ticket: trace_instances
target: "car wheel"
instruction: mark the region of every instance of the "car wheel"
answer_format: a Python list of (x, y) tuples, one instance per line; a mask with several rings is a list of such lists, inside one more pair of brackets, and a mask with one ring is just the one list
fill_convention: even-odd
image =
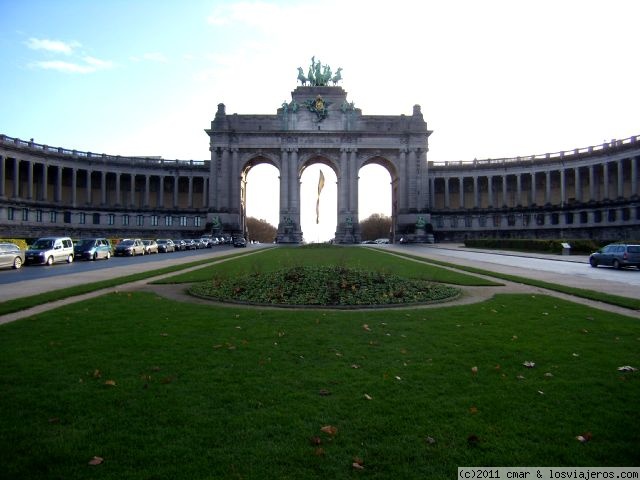
[(111, 253), (109, 252), (107, 252), (105, 258), (107, 260), (109, 260), (111, 256)]
[(620, 269), (621, 267), (620, 262), (616, 259), (614, 259), (612, 266), (616, 269)]
[(54, 263), (54, 259), (53, 256), (50, 256), (47, 258), (46, 265), (50, 265), (49, 266), (53, 264)]
[(590, 262), (591, 267), (596, 268), (598, 266), (597, 259), (596, 261), (593, 257), (592, 259), (591, 257)]
[(98, 253), (96, 252), (94, 252), (92, 259), (93, 261), (94, 259), (94, 261), (98, 259)]
[(19, 269), (22, 267), (23, 263), (21, 258), (20, 257), (16, 257), (14, 260), (13, 265), (13, 269)]
[(73, 255), (69, 255), (67, 259), (67, 263), (72, 263), (74, 259)]

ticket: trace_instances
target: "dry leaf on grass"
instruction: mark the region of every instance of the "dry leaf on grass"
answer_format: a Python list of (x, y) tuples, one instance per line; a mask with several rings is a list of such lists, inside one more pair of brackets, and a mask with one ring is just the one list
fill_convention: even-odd
[(115, 380), (107, 380), (106, 382), (105, 380), (105, 385), (110, 386), (116, 386), (116, 384)]
[(634, 372), (638, 369), (631, 366), (627, 365), (626, 366), (622, 366), (617, 369), (618, 371), (629, 372)]
[(579, 435), (575, 438), (582, 443), (585, 443), (591, 440), (592, 438), (592, 434), (591, 432), (587, 432), (580, 435)]
[(535, 362), (529, 361), (524, 361), (522, 365), (528, 368), (534, 368), (535, 366)]
[(320, 428), (321, 431), (329, 435), (334, 436), (336, 435), (338, 430), (337, 427), (331, 425), (327, 425)]
[(368, 400), (372, 400), (372, 397), (369, 395), (365, 393), (364, 396), (364, 398)]
[(93, 465), (94, 466), (102, 464), (104, 461), (103, 457), (95, 456), (88, 462), (89, 465)]

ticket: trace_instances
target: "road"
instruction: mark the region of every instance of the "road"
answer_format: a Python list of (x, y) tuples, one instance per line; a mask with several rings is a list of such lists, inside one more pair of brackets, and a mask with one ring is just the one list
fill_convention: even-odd
[(588, 256), (568, 256), (541, 254), (533, 254), (501, 251), (493, 252), (473, 250), (457, 244), (415, 245), (385, 245), (378, 247), (385, 249), (467, 266), (559, 284), (605, 292), (612, 294), (634, 298), (640, 298), (640, 269), (624, 269), (618, 270), (606, 267), (591, 268), (588, 262)]

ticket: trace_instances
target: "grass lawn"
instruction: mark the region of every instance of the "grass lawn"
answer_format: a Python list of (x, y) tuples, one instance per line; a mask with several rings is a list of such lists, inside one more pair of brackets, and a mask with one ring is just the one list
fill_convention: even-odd
[[(110, 294), (0, 326), (0, 462), (3, 478), (137, 478), (170, 479), (229, 478), (455, 478), (457, 466), (638, 466), (640, 372), (618, 372), (622, 365), (640, 366), (640, 322), (547, 296), (501, 295), (481, 304), (424, 309), (357, 311), (255, 309), (179, 303), (146, 292)], [(100, 466), (87, 465), (95, 455), (105, 459)], [(364, 466), (363, 471), (353, 467), (354, 458)], [(576, 439), (579, 434), (591, 439), (584, 444)], [(534, 369), (523, 366), (525, 361), (535, 362)]]

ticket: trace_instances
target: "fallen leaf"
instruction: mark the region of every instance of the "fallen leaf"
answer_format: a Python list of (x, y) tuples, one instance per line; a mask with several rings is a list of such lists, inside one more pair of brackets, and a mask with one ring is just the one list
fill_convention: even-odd
[(352, 363), (351, 368), (355, 369), (359, 369), (360, 367), (361, 366), (357, 364), (353, 364)]
[(321, 438), (317, 436), (314, 436), (310, 438), (310, 443), (313, 445), (320, 445), (322, 444), (322, 440)]
[(546, 377), (553, 377), (553, 374), (551, 372), (547, 372), (543, 375)]
[(370, 326), (369, 328), (368, 324), (363, 324), (363, 329), (367, 331), (371, 331)]
[(372, 400), (372, 397), (369, 395), (365, 393), (364, 396), (367, 400)]
[(322, 396), (327, 396), (331, 395), (331, 392), (329, 390), (325, 389), (321, 389), (320, 391), (319, 389), (319, 395)]
[(574, 357), (578, 357), (581, 356), (577, 353), (572, 353), (572, 356)]
[(337, 427), (331, 425), (322, 426), (320, 430), (325, 433), (332, 436), (336, 435), (338, 430)]
[(579, 435), (575, 438), (582, 443), (585, 443), (591, 440), (592, 439), (592, 435), (591, 432), (587, 432), (580, 435)]
[(105, 460), (101, 457), (95, 456), (88, 462), (89, 465), (93, 465), (94, 466), (102, 464), (104, 461)]
[(106, 382), (105, 380), (105, 385), (112, 386), (116, 386), (116, 382), (113, 380), (107, 380)]
[(538, 390), (538, 393), (542, 395), (544, 395), (544, 392), (540, 390)]
[(93, 374), (93, 378), (101, 378), (102, 374), (101, 374), (100, 370), (96, 369), (97, 370), (94, 370)]
[(355, 469), (361, 470), (364, 469), (363, 460), (359, 457), (355, 457), (353, 458), (352, 467)]
[(521, 375), (518, 375), (516, 378), (520, 380), (525, 379), (525, 377)]
[(396, 378), (399, 382), (400, 381), (402, 380), (400, 376), (395, 376), (395, 380)]
[(429, 436), (428, 435), (425, 439), (425, 442), (428, 444), (435, 444), (436, 442), (436, 441), (433, 437)]
[(60, 419), (57, 417), (53, 417), (48, 419), (48, 423), (52, 424), (56, 424), (60, 423)]
[(528, 368), (534, 368), (535, 366), (535, 362), (529, 361), (525, 361), (522, 365)]
[(473, 406), (469, 408), (469, 412), (472, 414), (474, 414), (478, 413), (478, 408), (474, 406)]
[(478, 368), (479, 367), (475, 366), (471, 368), (471, 370), (473, 374), (477, 374), (478, 372)]
[(617, 369), (618, 371), (629, 372), (634, 372), (638, 369), (631, 366), (627, 365), (626, 366), (622, 366)]
[(314, 450), (314, 455), (319, 456), (324, 456), (325, 452), (323, 448), (319, 447)]
[(167, 337), (168, 335), (168, 333), (161, 333), (160, 336)]

